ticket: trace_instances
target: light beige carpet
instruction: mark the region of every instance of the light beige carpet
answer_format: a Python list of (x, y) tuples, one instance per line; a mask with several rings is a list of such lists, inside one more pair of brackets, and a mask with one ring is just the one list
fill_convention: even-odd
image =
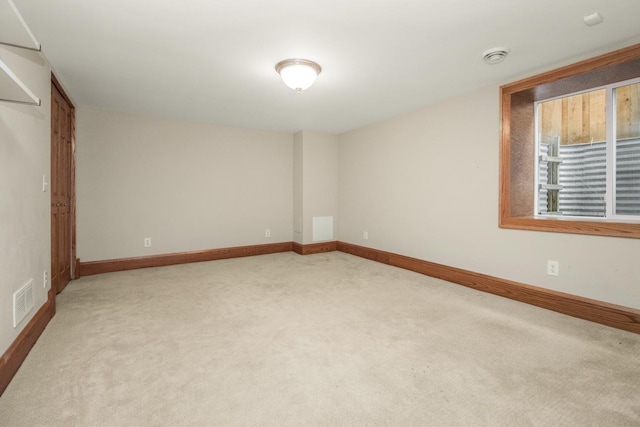
[(90, 276), (73, 282), (58, 297), (58, 311), (0, 400), (0, 426), (530, 426), (640, 426), (640, 336), (587, 322), (341, 253), (305, 256), (287, 253)]

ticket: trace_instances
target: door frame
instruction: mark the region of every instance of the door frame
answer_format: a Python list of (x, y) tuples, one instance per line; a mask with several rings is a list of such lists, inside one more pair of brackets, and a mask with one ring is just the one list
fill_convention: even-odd
[[(79, 278), (79, 261), (76, 255), (76, 187), (75, 183), (76, 167), (75, 107), (73, 103), (54, 73), (52, 71), (51, 76), (52, 89), (54, 86), (69, 105), (70, 109), (71, 156), (70, 163), (70, 213), (70, 246), (71, 250), (70, 259), (70, 273), (71, 279), (75, 279)], [(48, 296), (50, 303), (50, 314), (52, 318), (55, 313), (55, 302), (56, 290), (52, 285)], [(53, 177), (50, 175), (50, 182), (53, 182)], [(51, 110), (49, 115), (53, 116), (53, 111)], [(51, 174), (53, 174), (53, 170), (50, 170)], [(53, 229), (50, 233), (53, 234)]]

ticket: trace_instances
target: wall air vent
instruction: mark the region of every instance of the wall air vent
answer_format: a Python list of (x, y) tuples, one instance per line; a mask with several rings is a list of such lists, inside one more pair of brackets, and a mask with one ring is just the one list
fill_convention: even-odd
[(13, 327), (15, 328), (33, 308), (34, 304), (33, 297), (33, 280), (29, 280), (29, 282), (13, 294)]

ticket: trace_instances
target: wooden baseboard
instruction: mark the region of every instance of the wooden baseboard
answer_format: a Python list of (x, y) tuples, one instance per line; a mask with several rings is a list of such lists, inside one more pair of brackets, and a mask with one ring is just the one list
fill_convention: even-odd
[(292, 250), (297, 253), (301, 255), (305, 255), (336, 251), (337, 249), (337, 242), (333, 241), (334, 242), (325, 242), (312, 244), (308, 244), (304, 245), (294, 242), (292, 244)]
[(337, 250), (354, 255), (441, 279), (475, 289), (537, 306), (564, 314), (624, 330), (640, 334), (640, 310), (616, 305), (507, 280), (440, 264), (383, 251), (342, 242), (337, 242)]
[(71, 279), (78, 279), (80, 276), (80, 260), (79, 258), (75, 258), (75, 259), (73, 262), (72, 271), (72, 275)]
[(20, 367), (23, 362), (51, 319), (51, 292), (49, 298), (38, 311), (2, 356), (0, 360), (0, 396), (1, 396)]
[(79, 262), (79, 269), (80, 276), (84, 276), (110, 272), (121, 271), (142, 268), (163, 266), (196, 262), (208, 261), (233, 258), (268, 254), (282, 252), (288, 252), (292, 250), (292, 242), (277, 243), (258, 245), (224, 248), (178, 253), (158, 255), (144, 257), (128, 258), (87, 262)]

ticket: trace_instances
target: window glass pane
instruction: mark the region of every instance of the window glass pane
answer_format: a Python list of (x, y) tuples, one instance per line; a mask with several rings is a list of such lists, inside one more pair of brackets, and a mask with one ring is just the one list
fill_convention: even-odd
[(538, 202), (539, 213), (546, 214), (598, 217), (604, 217), (606, 213), (606, 91), (602, 89), (545, 102), (538, 103), (539, 176)]
[(615, 183), (615, 213), (619, 215), (640, 215), (640, 83), (620, 87), (615, 89), (616, 110), (616, 116)]

